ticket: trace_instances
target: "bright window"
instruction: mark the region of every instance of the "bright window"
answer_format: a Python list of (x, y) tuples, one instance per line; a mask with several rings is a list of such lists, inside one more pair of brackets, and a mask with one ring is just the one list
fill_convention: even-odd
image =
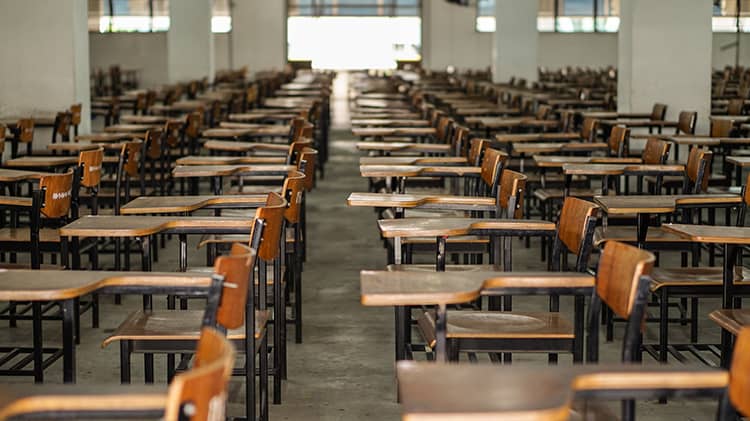
[(311, 61), (314, 69), (395, 69), (398, 61), (417, 61), (421, 59), (421, 0), (288, 0), (288, 18), (287, 27), (288, 59), (292, 61)]
[[(168, 31), (170, 26), (169, 7), (169, 0), (88, 0), (88, 24), (90, 32), (159, 32)], [(213, 0), (212, 33), (223, 33), (231, 31), (230, 0)]]
[(314, 69), (396, 69), (398, 60), (415, 61), (421, 60), (421, 17), (377, 17), (325, 16), (321, 17), (289, 16), (287, 26), (288, 57), (289, 61), (311, 61)]
[[(620, 24), (620, 0), (539, 0), (539, 14), (537, 22), (538, 31), (543, 32), (617, 32)], [(740, 32), (750, 32), (750, 0), (740, 0), (740, 12), (738, 17), (737, 8), (737, 0), (714, 0), (714, 16), (712, 22), (713, 32), (736, 32), (738, 21)], [(496, 27), (494, 12), (495, 0), (477, 0), (477, 7), (476, 30), (480, 32), (494, 32)]]

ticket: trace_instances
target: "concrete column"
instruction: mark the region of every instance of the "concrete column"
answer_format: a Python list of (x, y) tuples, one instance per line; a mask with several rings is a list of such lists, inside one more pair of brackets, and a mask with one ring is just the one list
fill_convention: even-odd
[(211, 30), (212, 6), (212, 0), (181, 0), (169, 2), (170, 16), (170, 26), (167, 36), (167, 67), (168, 79), (170, 83), (183, 82), (208, 77), (209, 81), (213, 80), (214, 72), (214, 42)]
[(230, 54), (232, 54), (232, 62), (235, 70), (247, 65), (250, 76), (256, 72), (276, 69), (281, 70), (287, 62), (286, 29), (287, 16), (286, 1), (250, 0), (233, 1), (232, 18), (232, 28)]
[(484, 70), (491, 67), (492, 34), (476, 32), (476, 6), (465, 7), (443, 1), (422, 1), (422, 67), (437, 71), (445, 71), (448, 66), (453, 66), (459, 70), (472, 69)]
[(667, 119), (674, 120), (681, 110), (698, 111), (698, 133), (708, 132), (711, 96), (712, 42), (712, 2), (704, 0), (621, 0), (621, 21), (618, 38), (618, 112), (649, 112), (656, 101), (668, 105)]
[(44, 0), (30, 1), (0, 0), (0, 55), (3, 59), (3, 64), (0, 68), (0, 116), (9, 116), (39, 114), (49, 114), (68, 109), (73, 103), (82, 103), (83, 109), (80, 133), (89, 133), (91, 124), (90, 113), (89, 45), (87, 22), (87, 0)]
[(530, 83), (536, 81), (538, 77), (538, 34), (537, 27), (538, 1), (522, 0), (496, 0), (496, 28), (492, 53), (493, 69), (493, 78), (496, 83), (507, 82), (511, 77), (524, 78)]

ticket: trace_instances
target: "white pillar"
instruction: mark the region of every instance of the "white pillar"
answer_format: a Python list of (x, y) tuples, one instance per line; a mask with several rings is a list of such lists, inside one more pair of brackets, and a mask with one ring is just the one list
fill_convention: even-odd
[(476, 7), (473, 3), (470, 7), (461, 6), (443, 1), (422, 1), (422, 66), (426, 69), (444, 72), (449, 65), (461, 70), (485, 70), (491, 67), (492, 34), (476, 32)]
[(233, 2), (232, 19), (231, 50), (233, 65), (236, 70), (246, 65), (251, 75), (258, 71), (275, 70), (282, 70), (287, 61), (286, 35), (287, 19), (286, 1), (276, 0), (272, 1), (264, 0), (242, 0)]
[(87, 0), (44, 0), (30, 1), (0, 0), (0, 55), (3, 59), (0, 69), (0, 116), (8, 116), (38, 114), (48, 114), (66, 110), (74, 103), (82, 103), (83, 109), (80, 133), (89, 133), (91, 124), (90, 110), (89, 50), (87, 20)]
[(656, 101), (668, 105), (667, 119), (675, 120), (679, 111), (698, 111), (698, 133), (707, 133), (711, 102), (712, 38), (712, 2), (704, 0), (621, 0), (621, 21), (618, 39), (618, 112), (649, 112)]
[(167, 59), (168, 79), (170, 83), (183, 82), (208, 77), (209, 81), (213, 81), (214, 71), (214, 51), (213, 35), (211, 31), (212, 0), (180, 0), (169, 2), (170, 16), (170, 26), (167, 36)]
[(535, 0), (496, 0), (496, 29), (492, 54), (494, 82), (499, 83), (507, 82), (511, 77), (524, 78), (530, 83), (536, 81), (538, 77), (538, 40), (537, 19), (539, 2)]

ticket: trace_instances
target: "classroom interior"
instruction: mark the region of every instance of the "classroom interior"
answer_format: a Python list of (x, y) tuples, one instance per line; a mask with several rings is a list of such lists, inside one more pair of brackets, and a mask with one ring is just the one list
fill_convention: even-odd
[(746, 226), (750, 189), (750, 0), (0, 0), (0, 243), (0, 419), (276, 420), (541, 421), (584, 420), (739, 420), (750, 416), (750, 312), (742, 303), (750, 294), (750, 227)]

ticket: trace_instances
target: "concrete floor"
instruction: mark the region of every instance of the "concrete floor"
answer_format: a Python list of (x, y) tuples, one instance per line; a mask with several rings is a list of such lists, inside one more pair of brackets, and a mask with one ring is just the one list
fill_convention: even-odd
[[(381, 269), (385, 267), (385, 253), (377, 236), (376, 215), (370, 208), (348, 208), (345, 203), (346, 196), (352, 191), (366, 191), (368, 182), (358, 176), (358, 157), (348, 125), (345, 75), (336, 81), (331, 157), (326, 169), (326, 178), (320, 181), (308, 200), (309, 240), (309, 255), (303, 278), (304, 320), (304, 344), (289, 343), (289, 378), (283, 386), (283, 405), (271, 407), (271, 419), (276, 420), (395, 420), (399, 418), (399, 408), (395, 401), (393, 358), (393, 311), (389, 308), (365, 308), (359, 304), (359, 271), (365, 269)], [(83, 384), (119, 382), (118, 347), (100, 348), (101, 341), (131, 312), (140, 308), (140, 298), (127, 296), (123, 305), (113, 305), (111, 297), (103, 297), (101, 328), (91, 330), (88, 316), (83, 317), (82, 343), (78, 348), (78, 381)], [(649, 402), (639, 403), (638, 420), (713, 420), (717, 403), (708, 401), (672, 401), (666, 405)], [(530, 250), (517, 243), (514, 250), (515, 270), (543, 268), (538, 256), (538, 245), (533, 241)], [(30, 324), (22, 323), (18, 329), (0, 328), (0, 343), (29, 341)], [(154, 270), (174, 270), (177, 266), (177, 243), (174, 239), (168, 244)], [(543, 310), (546, 306), (545, 300), (518, 298), (513, 302), (519, 310)], [(240, 383), (233, 382), (230, 412), (239, 415), (242, 410)], [(602, 361), (618, 361), (620, 342), (602, 345)], [(718, 342), (718, 329), (703, 318), (700, 338)], [(45, 322), (46, 336), (50, 343), (59, 343), (59, 330), (55, 322)], [(545, 364), (546, 357), (537, 355), (515, 357), (514, 364)], [(61, 363), (57, 363), (46, 371), (48, 382), (61, 382)], [(700, 313), (705, 314), (719, 305), (717, 300), (703, 300)], [(140, 359), (135, 357), (133, 378), (136, 383), (142, 379)], [(204, 263), (202, 253), (191, 247), (191, 262)], [(673, 340), (684, 340), (686, 332), (678, 327), (673, 327)], [(163, 361), (157, 357), (157, 380), (163, 381)], [(649, 325), (646, 340), (655, 341), (656, 326)], [(28, 378), (1, 378), (0, 382), (30, 382)], [(570, 364), (570, 358), (562, 356), (560, 364)], [(622, 335), (621, 325), (615, 333), (616, 338)], [(164, 300), (156, 299), (157, 305), (164, 305)], [(664, 264), (676, 262), (668, 258)], [(570, 307), (564, 302), (563, 311)]]

